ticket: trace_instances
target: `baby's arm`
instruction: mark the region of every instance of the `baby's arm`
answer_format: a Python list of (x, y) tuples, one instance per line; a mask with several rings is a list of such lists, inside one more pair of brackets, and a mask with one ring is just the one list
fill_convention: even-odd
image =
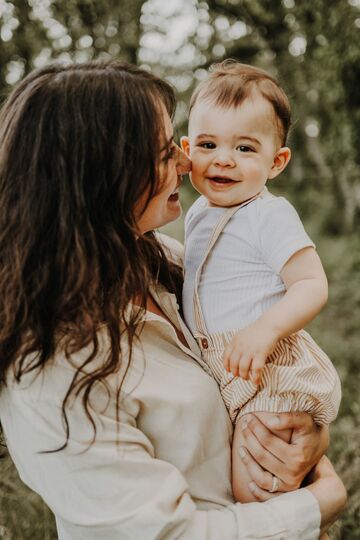
[(311, 247), (307, 247), (294, 254), (284, 266), (280, 273), (282, 279), (287, 290), (283, 298), (263, 315), (258, 321), (267, 326), (271, 326), (279, 339), (288, 336), (304, 327), (315, 318), (327, 302), (328, 296), (328, 285), (326, 276), (320, 259), (315, 249)]
[(280, 275), (286, 287), (286, 292), (283, 298), (262, 315), (256, 322), (236, 333), (233, 339), (226, 348), (224, 354), (224, 367), (236, 376), (248, 379), (250, 374), (254, 383), (259, 384), (262, 370), (265, 365), (267, 357), (272, 353), (279, 340), (292, 334), (307, 325), (320, 311), (326, 303), (328, 295), (328, 288), (326, 276), (320, 258), (313, 247), (307, 247), (295, 253), (286, 263), (281, 270)]

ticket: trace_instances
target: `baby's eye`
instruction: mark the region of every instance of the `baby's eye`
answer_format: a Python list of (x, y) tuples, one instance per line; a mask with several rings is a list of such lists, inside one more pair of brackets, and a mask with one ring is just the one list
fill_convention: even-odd
[(202, 142), (204, 143), (199, 143), (199, 145), (201, 148), (210, 149), (208, 150), (213, 149), (217, 146), (214, 143), (210, 142)]
[(244, 153), (248, 152), (252, 152), (254, 151), (253, 148), (250, 147), (245, 145), (241, 145), (236, 148), (239, 150), (241, 151), (239, 152), (244, 152)]

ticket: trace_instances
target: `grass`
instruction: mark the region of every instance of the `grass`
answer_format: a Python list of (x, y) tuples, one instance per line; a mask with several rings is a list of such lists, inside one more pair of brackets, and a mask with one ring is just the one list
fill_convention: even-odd
[(33, 492), (22, 483), (13, 464), (7, 455), (3, 455), (0, 464), (0, 540), (53, 540), (57, 539), (55, 523), (53, 515), (38, 495)]

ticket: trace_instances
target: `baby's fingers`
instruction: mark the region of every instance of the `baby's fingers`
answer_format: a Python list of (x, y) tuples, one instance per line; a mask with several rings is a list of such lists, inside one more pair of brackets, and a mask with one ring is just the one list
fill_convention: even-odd
[(232, 346), (230, 342), (225, 348), (224, 350), (223, 357), (223, 364), (225, 369), (229, 372), (230, 370), (230, 357), (232, 350)]
[(248, 381), (250, 373), (250, 368), (252, 364), (252, 357), (248, 355), (243, 355), (238, 363), (238, 368), (239, 376), (244, 379)]
[(258, 354), (253, 357), (251, 365), (251, 370), (250, 377), (253, 383), (257, 385), (259, 385), (261, 381), (261, 377), (263, 369), (266, 363), (266, 359), (267, 359), (266, 355), (260, 354)]
[(235, 377), (239, 376), (239, 372), (240, 362), (242, 362), (242, 358), (241, 353), (234, 348), (233, 348), (229, 356), (230, 371)]

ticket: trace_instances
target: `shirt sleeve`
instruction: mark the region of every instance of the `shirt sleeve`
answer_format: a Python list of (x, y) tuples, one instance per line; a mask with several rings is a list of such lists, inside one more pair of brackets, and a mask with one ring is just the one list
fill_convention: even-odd
[(259, 249), (266, 263), (277, 273), (279, 273), (288, 260), (297, 252), (306, 247), (316, 247), (307, 234), (295, 208), (283, 197), (273, 197), (270, 199), (259, 200), (259, 204), (256, 205), (256, 211), (253, 217), (253, 226), (255, 230)]
[[(66, 449), (51, 453), (39, 453), (39, 446), (52, 449), (59, 435), (52, 439), (53, 434), (59, 433), (58, 423), (59, 411), (51, 407), (51, 400), (39, 412), (38, 403), (27, 402), (20, 412), (19, 403), (12, 403), (12, 412), (17, 423), (5, 422), (9, 449), (24, 481), (37, 491), (55, 514), (59, 533), (59, 540), (176, 540), (243, 540), (270, 539), (315, 540), (319, 535), (320, 514), (316, 500), (307, 489), (280, 496), (265, 503), (237, 504), (210, 510), (199, 510), (189, 492), (189, 487), (182, 473), (168, 461), (157, 459), (155, 447), (137, 423), (136, 411), (141, 405), (125, 399), (128, 405), (121, 410), (121, 424), (118, 432), (113, 416), (103, 412), (95, 441), (92, 445), (84, 444), (83, 439), (89, 440), (85, 420), (72, 431), (74, 437)], [(22, 441), (15, 439), (21, 435)], [(4, 403), (11, 402), (5, 398)]]

